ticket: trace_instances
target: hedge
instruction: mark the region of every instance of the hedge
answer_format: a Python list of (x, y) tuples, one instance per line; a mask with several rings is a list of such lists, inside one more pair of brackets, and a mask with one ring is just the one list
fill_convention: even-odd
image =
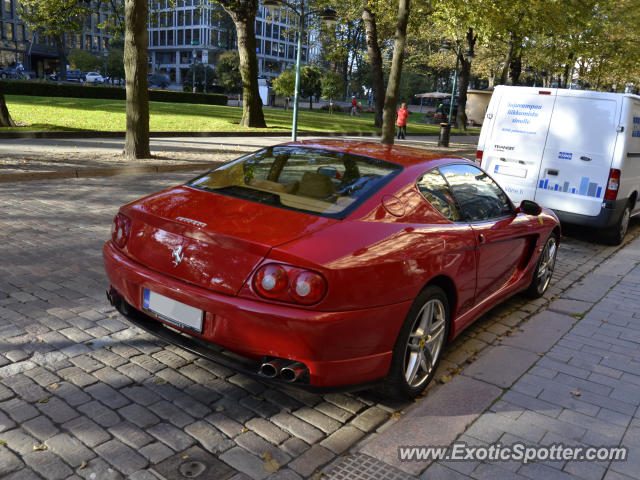
[[(10, 80), (0, 80), (0, 92), (6, 94), (51, 97), (91, 98), (125, 100), (125, 89), (121, 87), (104, 86), (74, 85), (32, 81)], [(183, 92), (163, 90), (149, 90), (149, 101), (217, 105), (227, 105), (228, 96), (217, 93), (211, 94)]]

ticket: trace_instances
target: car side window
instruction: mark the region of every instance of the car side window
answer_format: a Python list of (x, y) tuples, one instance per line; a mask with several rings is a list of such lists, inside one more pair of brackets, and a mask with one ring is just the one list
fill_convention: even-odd
[(512, 206), (507, 196), (497, 184), (483, 171), (473, 165), (459, 164), (440, 167), (440, 171), (447, 181), (456, 200), (461, 209), (466, 221), (484, 221), (513, 214)]
[(434, 169), (424, 174), (418, 178), (416, 184), (420, 192), (430, 204), (436, 208), (443, 216), (452, 221), (461, 221), (461, 216), (455, 204), (455, 201), (449, 186), (437, 169)]

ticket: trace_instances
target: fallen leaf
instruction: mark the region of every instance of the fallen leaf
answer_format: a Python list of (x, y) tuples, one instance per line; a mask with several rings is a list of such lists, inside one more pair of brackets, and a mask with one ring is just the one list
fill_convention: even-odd
[(42, 444), (38, 445), (34, 445), (33, 448), (34, 451), (43, 451), (48, 449), (48, 447), (46, 445)]
[(571, 393), (572, 395), (577, 397), (581, 396), (581, 392), (580, 392), (576, 390), (577, 391), (572, 391)]
[(545, 355), (544, 353), (540, 352), (538, 352), (537, 355), (541, 357)]
[(158, 385), (163, 385), (167, 384), (167, 381), (165, 379), (159, 378), (157, 378), (153, 380), (154, 383)]
[(245, 427), (244, 426), (241, 430), (241, 433), (245, 433), (249, 431), (249, 429)]
[(448, 383), (451, 379), (452, 377), (449, 375), (442, 375), (438, 380), (439, 382), (443, 384)]
[(109, 350), (113, 349), (111, 348), (113, 347), (109, 345), (105, 345), (104, 348), (104, 349)]
[(190, 456), (188, 455), (183, 455), (182, 459), (186, 460), (190, 458)]
[(225, 407), (222, 405), (218, 405), (220, 406), (216, 407), (215, 411), (217, 412), (221, 412), (225, 410)]
[(608, 319), (603, 319), (602, 322), (604, 323), (608, 323)]
[(398, 420), (402, 417), (402, 413), (400, 412), (394, 412), (391, 416), (392, 419), (397, 421)]
[(41, 399), (38, 402), (38, 403), (45, 404), (49, 402), (50, 398), (51, 397), (45, 397)]
[(79, 469), (83, 469), (87, 468), (88, 464), (87, 461), (83, 461), (79, 467)]
[(266, 461), (268, 461), (272, 459), (272, 456), (270, 452), (265, 452), (262, 456), (261, 458)]
[(274, 459), (270, 459), (270, 460), (264, 462), (264, 468), (267, 472), (274, 473), (279, 471), (280, 467), (280, 465), (278, 461)]
[(58, 383), (54, 383), (48, 386), (49, 389), (54, 390), (58, 388), (59, 388), (59, 384)]
[(0, 440), (0, 446), (5, 446), (7, 443), (5, 440)]
[(503, 339), (503, 337), (502, 336), (498, 336), (496, 339), (499, 341), (502, 341)]

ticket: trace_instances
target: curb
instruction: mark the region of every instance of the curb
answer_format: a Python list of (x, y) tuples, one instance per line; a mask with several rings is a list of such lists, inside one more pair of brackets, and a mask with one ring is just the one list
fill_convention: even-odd
[(56, 171), (32, 172), (4, 174), (0, 174), (0, 183), (45, 180), (51, 179), (82, 178), (100, 176), (110, 176), (168, 172), (198, 170), (209, 169), (219, 162), (211, 162), (209, 163), (198, 163), (163, 165), (155, 165), (128, 167), (102, 168), (75, 169)]

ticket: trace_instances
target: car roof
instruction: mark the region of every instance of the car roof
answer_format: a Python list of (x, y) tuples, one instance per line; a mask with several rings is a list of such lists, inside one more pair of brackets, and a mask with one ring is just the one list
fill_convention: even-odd
[(378, 142), (368, 141), (359, 141), (323, 139), (315, 139), (287, 143), (281, 145), (298, 145), (310, 148), (328, 149), (377, 159), (401, 165), (407, 167), (422, 164), (426, 162), (434, 162), (434, 165), (442, 163), (438, 160), (451, 159), (460, 160), (465, 162), (473, 163), (460, 157), (445, 155), (435, 152), (419, 148), (393, 145), (385, 145)]

